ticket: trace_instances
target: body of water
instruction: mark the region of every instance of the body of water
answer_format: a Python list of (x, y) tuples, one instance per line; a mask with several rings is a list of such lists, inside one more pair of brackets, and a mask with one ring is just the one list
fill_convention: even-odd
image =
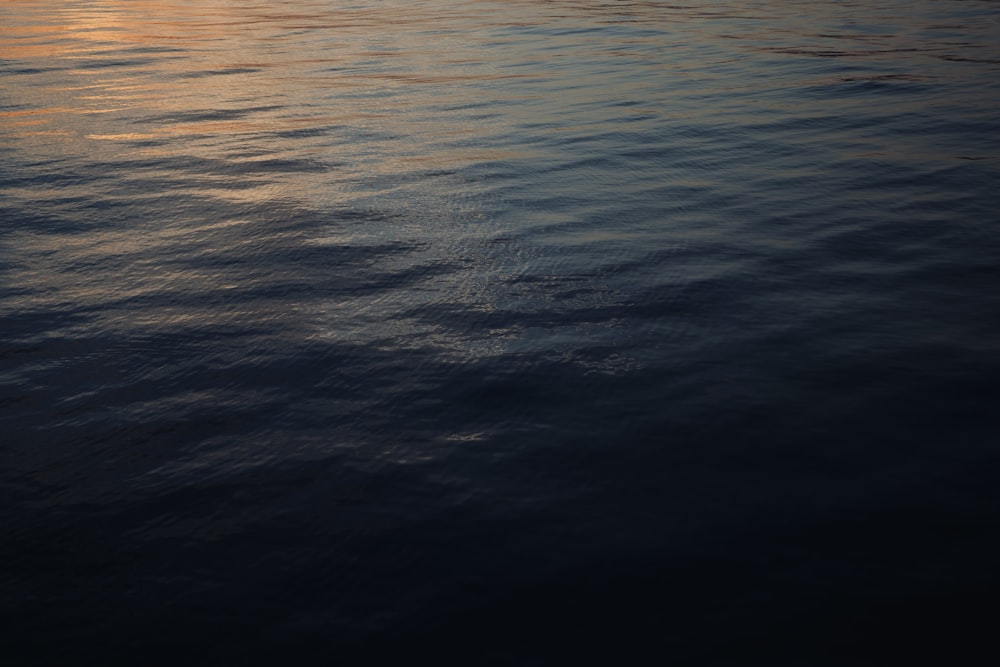
[(897, 665), (925, 658), (971, 665), (989, 643), (998, 593), (1000, 321), (1000, 3), (974, 0), (708, 2), (216, 0), (6, 0), (0, 7), (0, 625), (11, 664), (422, 664), (564, 665), (598, 660), (677, 665)]

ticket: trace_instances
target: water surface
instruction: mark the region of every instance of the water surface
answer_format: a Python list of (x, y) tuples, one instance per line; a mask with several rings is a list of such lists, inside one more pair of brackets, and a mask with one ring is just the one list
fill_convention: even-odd
[(14, 0), (0, 5), (0, 482), (2, 621), (14, 652), (64, 664), (143, 660), (392, 663), (421, 656), (463, 664), (556, 664), (654, 654), (681, 665), (886, 664), (928, 656), (950, 661), (986, 645), (988, 616), (979, 609), (997, 596), (997, 395), (1000, 313), (1000, 5), (976, 0), (727, 3), (463, 1), (457, 2)]

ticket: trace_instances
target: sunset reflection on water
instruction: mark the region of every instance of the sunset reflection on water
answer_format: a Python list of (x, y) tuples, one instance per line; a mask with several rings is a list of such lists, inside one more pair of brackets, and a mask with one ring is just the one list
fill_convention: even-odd
[[(528, 157), (524, 146), (483, 141), (484, 136), (503, 134), (497, 123), (546, 124), (554, 131), (574, 131), (572, 119), (603, 85), (603, 94), (629, 99), (642, 91), (641, 67), (627, 79), (602, 76), (599, 70), (571, 85), (558, 81), (562, 51), (598, 59), (607, 56), (573, 35), (553, 35), (546, 48), (554, 51), (551, 61), (534, 43), (527, 52), (517, 39), (498, 40), (505, 24), (520, 27), (545, 16), (533, 3), (470, 3), (462, 8), (439, 2), (352, 6), (326, 2), (296, 2), (282, 13), (271, 3), (140, 3), (106, 0), (36, 16), (34, 22), (2, 28), (9, 56), (45, 63), (30, 89), (18, 90), (21, 109), (4, 113), (19, 126), (11, 135), (43, 152), (109, 152), (91, 142), (113, 141), (133, 155), (160, 156), (190, 154), (236, 162), (297, 156), (304, 150), (327, 164), (336, 163), (344, 177), (407, 172), (418, 162), (427, 168), (454, 169), (470, 163)], [(555, 81), (567, 120), (558, 119), (546, 101)], [(300, 174), (294, 187), (316, 194), (319, 184), (308, 185)], [(643, 107), (626, 111), (638, 118), (656, 111)], [(589, 116), (585, 132), (599, 130)]]

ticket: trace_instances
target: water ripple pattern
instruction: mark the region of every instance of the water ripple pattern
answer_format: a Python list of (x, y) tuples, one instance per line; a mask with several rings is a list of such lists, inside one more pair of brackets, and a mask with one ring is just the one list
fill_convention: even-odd
[[(394, 660), (411, 649), (476, 664), (552, 664), (667, 641), (682, 664), (886, 664), (903, 632), (878, 625), (887, 616), (921, 630), (975, 588), (1000, 593), (991, 558), (997, 516), (996, 384), (1000, 376), (1000, 4), (983, 0), (695, 2), (343, 0), (9, 0), (0, 5), (0, 516), (0, 619), (20, 648), (65, 664), (148, 655), (177, 663), (197, 649), (216, 662), (293, 656)], [(961, 614), (941, 637), (962, 636), (972, 648), (976, 623)], [(952, 654), (909, 633), (913, 655)]]

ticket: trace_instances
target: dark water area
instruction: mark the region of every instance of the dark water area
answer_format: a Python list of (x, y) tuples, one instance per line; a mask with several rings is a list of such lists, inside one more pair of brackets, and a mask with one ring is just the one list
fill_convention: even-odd
[(1000, 577), (1000, 423), (1000, 3), (974, 0), (701, 2), (216, 0), (9, 0), (0, 5), (0, 629), (6, 665), (373, 664), (553, 665), (620, 662), (702, 666), (993, 664)]

